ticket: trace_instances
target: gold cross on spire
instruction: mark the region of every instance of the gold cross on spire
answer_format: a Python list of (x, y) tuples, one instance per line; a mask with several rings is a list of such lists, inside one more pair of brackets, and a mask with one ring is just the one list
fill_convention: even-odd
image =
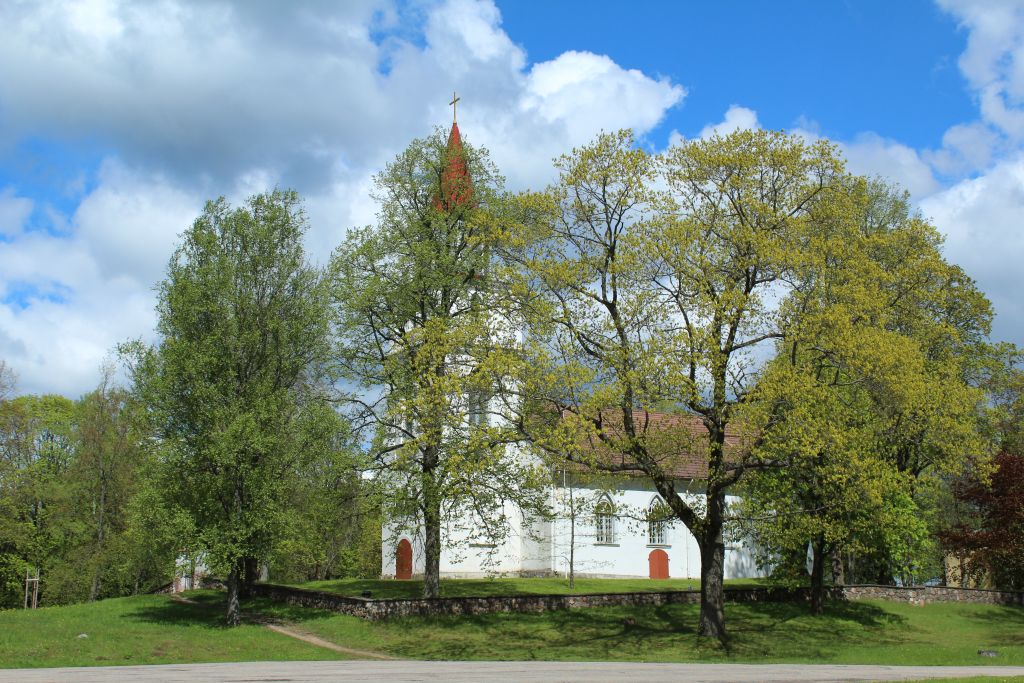
[(453, 98), (449, 105), (453, 107), (453, 123), (457, 123), (456, 108), (457, 103), (460, 99), (453, 90)]

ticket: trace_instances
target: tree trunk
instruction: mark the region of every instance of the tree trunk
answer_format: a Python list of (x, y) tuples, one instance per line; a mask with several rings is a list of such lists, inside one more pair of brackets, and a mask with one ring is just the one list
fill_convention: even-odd
[(259, 563), (257, 558), (251, 556), (247, 556), (242, 559), (243, 575), (242, 585), (240, 593), (244, 598), (252, 597), (252, 588), (259, 578)]
[(440, 506), (436, 501), (425, 506), (425, 521), (424, 528), (425, 536), (424, 559), (424, 587), (423, 591), (424, 597), (431, 598), (440, 597), (439, 573), (441, 549)]
[(228, 626), (238, 626), (240, 622), (239, 592), (241, 580), (241, 562), (237, 561), (233, 564), (229, 574), (227, 584), (227, 609), (226, 622)]
[(845, 586), (845, 574), (841, 548), (836, 546), (831, 553), (832, 577), (834, 586), (840, 587)]
[(877, 582), (880, 585), (894, 585), (893, 576), (887, 556), (882, 558), (881, 563), (878, 569)]
[(698, 633), (700, 636), (713, 637), (724, 643), (726, 639), (724, 623), (724, 545), (723, 529), (725, 500), (724, 492), (708, 497), (708, 510), (705, 531), (700, 538), (701, 566), (701, 604)]
[(811, 600), (811, 614), (818, 616), (822, 615), (824, 611), (824, 577), (825, 555), (825, 542), (823, 536), (819, 534), (812, 541)]
[(435, 445), (424, 449), (422, 486), (424, 526), (424, 581), (423, 594), (427, 599), (440, 597), (439, 575), (440, 571), (441, 539), (441, 504), (435, 472), (439, 459), (439, 453)]

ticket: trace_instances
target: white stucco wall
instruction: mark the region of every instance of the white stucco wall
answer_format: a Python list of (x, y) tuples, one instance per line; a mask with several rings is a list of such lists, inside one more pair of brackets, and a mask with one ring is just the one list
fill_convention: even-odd
[[(641, 480), (627, 480), (620, 483), (618, 491), (608, 494), (616, 511), (614, 543), (597, 543), (593, 512), (586, 510), (577, 516), (574, 560), (576, 576), (615, 577), (649, 577), (649, 554), (656, 549), (662, 549), (669, 557), (669, 577), (674, 578), (699, 578), (701, 566), (697, 541), (681, 522), (666, 525), (664, 543), (659, 545), (650, 543), (645, 513), (657, 497), (651, 485)], [(559, 503), (567, 498), (568, 488), (556, 486), (551, 493), (552, 507), (564, 513), (551, 520), (524, 522), (518, 510), (511, 508), (505, 510), (511, 526), (507, 538), (496, 546), (470, 543), (466, 533), (453, 529), (446, 529), (440, 567), (442, 576), (452, 578), (472, 578), (499, 575), (511, 576), (553, 573), (565, 575), (568, 571), (572, 521)], [(421, 575), (423, 571), (423, 542), (416, 534), (397, 534), (385, 526), (382, 577), (393, 577), (395, 572), (395, 550), (400, 538), (408, 538), (413, 546), (413, 575)], [(727, 544), (725, 558), (725, 579), (762, 577), (749, 549), (740, 544)], [(573, 486), (574, 499), (595, 501), (603, 494), (593, 487)], [(691, 485), (692, 493), (685, 494), (697, 504), (703, 496), (699, 488)], [(733, 496), (726, 496), (729, 503), (737, 499)]]

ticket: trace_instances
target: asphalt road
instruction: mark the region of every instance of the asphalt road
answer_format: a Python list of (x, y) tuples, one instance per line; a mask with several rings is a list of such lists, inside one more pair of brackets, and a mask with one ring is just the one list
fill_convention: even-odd
[(1024, 676), (1024, 667), (994, 666), (915, 666), (901, 667), (893, 666), (681, 664), (560, 662), (432, 662), (410, 661), (341, 661), (337, 662), (269, 662), (73, 668), (0, 670), (0, 683), (145, 683), (149, 682), (214, 683), (315, 683), (360, 681), (454, 683), (489, 681), (591, 683), (631, 681), (638, 682), (736, 683), (834, 681), (900, 681), (969, 676)]

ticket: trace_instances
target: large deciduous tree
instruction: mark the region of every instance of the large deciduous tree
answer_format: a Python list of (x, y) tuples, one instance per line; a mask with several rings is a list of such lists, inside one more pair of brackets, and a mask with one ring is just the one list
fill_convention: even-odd
[[(746, 483), (743, 528), (759, 541), (765, 563), (777, 567), (787, 553), (802, 563), (809, 544), (812, 550), (812, 612), (822, 611), (825, 560), (833, 555), (835, 576), (842, 576), (841, 552), (874, 557), (885, 577), (897, 572), (910, 580), (928, 540), (927, 526), (915, 497), (915, 479), (926, 471), (961, 472), (984, 458), (977, 409), (981, 394), (967, 384), (965, 371), (950, 371), (949, 366), (965, 368), (979, 362), (980, 336), (986, 325), (987, 304), (963, 273), (943, 260), (936, 230), (909, 211), (901, 195), (879, 183), (851, 177), (833, 195), (828, 217), (812, 209), (812, 248), (803, 250), (797, 283), (785, 299), (782, 313), (795, 319), (762, 376), (759, 397), (768, 429), (759, 446), (762, 457), (785, 466), (758, 473)], [(958, 311), (959, 324), (947, 324), (945, 311)], [(936, 285), (953, 280), (957, 286)]]
[(501, 180), (484, 151), (463, 144), (456, 126), (446, 140), (443, 131), (413, 142), (375, 179), (376, 197), (380, 204), (377, 225), (351, 231), (332, 259), (333, 292), (340, 342), (337, 357), (341, 375), (354, 389), (348, 400), (357, 427), (372, 435), (370, 447), (384, 490), (385, 517), (391, 530), (421, 532), (424, 545), (424, 596), (438, 596), (443, 526), (454, 538), (457, 525), (473, 518), (461, 531), (495, 544), (506, 536), (512, 522), (506, 512), (518, 505), (529, 508), (536, 506), (530, 467), (507, 454), (506, 445), (517, 437), (503, 398), (510, 386), (509, 368), (515, 363), (509, 347), (518, 337), (503, 313), (503, 296), (490, 276), (493, 244), (488, 214), (496, 210)]
[(165, 479), (176, 502), (190, 514), (201, 534), (209, 563), (227, 572), (227, 622), (239, 624), (239, 591), (243, 580), (255, 580), (256, 559), (265, 557), (281, 527), (284, 482), (289, 472), (304, 458), (332, 446), (338, 425), (325, 385), (324, 365), (329, 347), (329, 297), (321, 272), (306, 261), (302, 241), (307, 224), (296, 193), (277, 190), (249, 198), (242, 207), (233, 208), (223, 199), (207, 203), (203, 213), (186, 232), (169, 265), (166, 279), (159, 285), (158, 322), (159, 342), (149, 350), (136, 345), (134, 373), (138, 391), (153, 421)]
[[(630, 133), (603, 134), (592, 144), (559, 159), (560, 181), (545, 194), (521, 198), (526, 224), (521, 243), (509, 251), (510, 261), (519, 264), (533, 344), (535, 374), (525, 387), (538, 395), (541, 415), (561, 414), (561, 420), (535, 420), (535, 439), (553, 452), (566, 452), (596, 469), (648, 477), (672, 512), (695, 535), (702, 555), (700, 634), (724, 639), (723, 587), (726, 493), (750, 468), (763, 466), (751, 445), (758, 435), (743, 411), (756, 398), (756, 351), (783, 337), (794, 320), (782, 314), (778, 302), (798, 277), (799, 254), (812, 242), (812, 207), (826, 212), (830, 194), (842, 175), (842, 165), (828, 144), (808, 145), (777, 132), (743, 131), (721, 138), (684, 142), (655, 160), (634, 146)], [(699, 502), (683, 494), (672, 460), (682, 449), (698, 455), (706, 468), (705, 491)], [(701, 422), (704, 434), (698, 438), (650, 417), (655, 408), (667, 403), (687, 411)], [(598, 444), (592, 448), (572, 448), (583, 441)]]

